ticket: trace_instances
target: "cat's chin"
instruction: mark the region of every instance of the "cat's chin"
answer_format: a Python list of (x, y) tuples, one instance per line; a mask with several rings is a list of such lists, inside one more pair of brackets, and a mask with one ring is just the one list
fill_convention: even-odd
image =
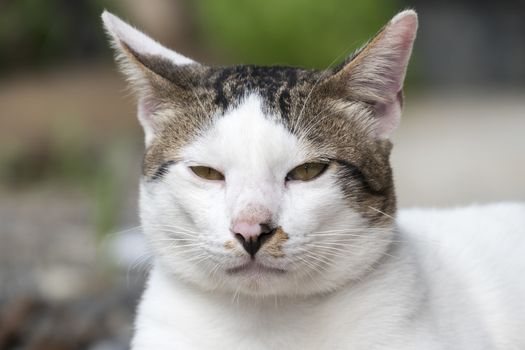
[(235, 292), (247, 295), (255, 296), (268, 295), (273, 294), (280, 291), (285, 283), (284, 279), (291, 273), (285, 269), (266, 265), (256, 260), (252, 260), (250, 261), (225, 270), (226, 278), (234, 288)]
[(256, 261), (250, 261), (250, 262), (231, 268), (227, 269), (226, 274), (233, 275), (251, 277), (257, 278), (258, 277), (263, 277), (267, 275), (276, 274), (282, 275), (288, 272), (284, 269), (278, 268), (268, 266)]
[[(244, 262), (232, 267), (223, 268), (222, 273), (215, 273), (214, 276), (220, 279), (219, 283), (210, 289), (208, 285), (202, 285), (206, 289), (213, 290), (214, 292), (221, 291), (227, 294), (231, 294), (255, 299), (278, 296), (284, 297), (298, 294), (296, 282), (296, 271), (287, 269), (285, 266), (271, 266), (273, 265), (256, 259)], [(302, 292), (307, 292), (304, 288)]]

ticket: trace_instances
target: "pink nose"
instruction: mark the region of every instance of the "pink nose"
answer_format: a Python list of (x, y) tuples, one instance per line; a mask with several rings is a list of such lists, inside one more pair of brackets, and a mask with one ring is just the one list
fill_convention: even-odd
[(238, 222), (236, 223), (235, 223), (232, 229), (235, 234), (240, 234), (245, 240), (249, 240), (253, 238), (255, 238), (261, 234), (262, 230), (261, 225), (259, 224), (253, 224), (245, 222)]
[(276, 231), (266, 224), (253, 224), (246, 222), (238, 222), (233, 225), (232, 230), (234, 234), (236, 239), (241, 243), (244, 248), (253, 258), (262, 245), (267, 241), (270, 236)]

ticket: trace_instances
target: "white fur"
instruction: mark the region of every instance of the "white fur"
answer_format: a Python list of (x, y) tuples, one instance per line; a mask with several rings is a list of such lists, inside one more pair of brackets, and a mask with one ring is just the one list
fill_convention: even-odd
[(173, 277), (160, 264), (154, 268), (139, 310), (133, 349), (404, 349), (477, 349), (519, 350), (525, 348), (523, 329), (525, 322), (525, 283), (522, 276), (525, 268), (525, 204), (496, 204), (448, 210), (414, 210), (402, 211), (399, 216), (399, 235), (400, 247), (387, 262), (359, 283), (351, 283), (329, 294), (302, 298), (295, 297), (259, 298), (244, 296), (232, 299), (232, 294), (206, 291)]

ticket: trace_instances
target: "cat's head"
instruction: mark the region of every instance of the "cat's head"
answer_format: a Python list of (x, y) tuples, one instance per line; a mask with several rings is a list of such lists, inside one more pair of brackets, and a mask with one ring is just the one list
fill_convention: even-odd
[(287, 67), (238, 66), (228, 67), (207, 67), (166, 48), (107, 12), (102, 16), (124, 72), (138, 95), (138, 116), (147, 136), (140, 199), (142, 227), (154, 249), (157, 263), (168, 272), (206, 289), (254, 295), (305, 295), (326, 292), (364, 276), (387, 252), (392, 241), (395, 196), (389, 158), (391, 147), (389, 136), (399, 122), (402, 104), (402, 86), (417, 27), (417, 14), (410, 10), (398, 14), (366, 45), (338, 67), (319, 71)]

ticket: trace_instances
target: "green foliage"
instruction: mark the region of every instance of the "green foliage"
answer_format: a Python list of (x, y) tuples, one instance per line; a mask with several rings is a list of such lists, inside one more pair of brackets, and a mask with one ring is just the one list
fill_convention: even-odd
[(55, 0), (12, 0), (0, 2), (0, 73), (16, 67), (30, 66), (39, 66), (51, 63), (57, 60), (89, 57), (100, 53), (105, 47), (105, 40), (100, 21), (100, 14), (103, 8), (110, 6), (112, 2), (107, 0), (77, 0), (73, 1)]
[(349, 53), (363, 44), (386, 23), (389, 18), (401, 7), (395, 0), (329, 0), (325, 1), (303, 0), (266, 0), (262, 1), (244, 0), (199, 0), (195, 4), (203, 35), (212, 47), (222, 55), (228, 55), (239, 63), (296, 65), (311, 68), (325, 68), (330, 65), (342, 61)]

